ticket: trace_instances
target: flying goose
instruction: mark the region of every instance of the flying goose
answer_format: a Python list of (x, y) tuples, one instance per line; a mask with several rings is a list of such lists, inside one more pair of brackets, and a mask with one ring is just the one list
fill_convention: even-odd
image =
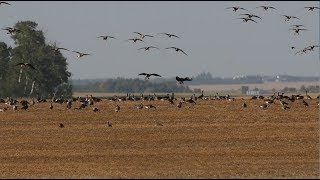
[(158, 47), (152, 46), (146, 46), (148, 47), (144, 47), (137, 49), (139, 50), (144, 49), (145, 51), (149, 51), (150, 48), (160, 49)]
[(262, 8), (267, 11), (268, 9), (272, 9), (276, 10), (277, 9), (271, 6), (259, 6), (255, 8)]
[(262, 18), (256, 15), (252, 14), (246, 14), (248, 13), (244, 14), (240, 14), (242, 15), (246, 15), (248, 17), (246, 18), (252, 19), (250, 18), (255, 17), (261, 19), (262, 19)]
[(154, 37), (151, 35), (143, 34), (138, 32), (134, 32), (132, 33), (139, 34), (141, 38), (142, 39), (145, 37)]
[(299, 35), (299, 31), (302, 30), (306, 30), (308, 29), (297, 28), (293, 28), (288, 30), (292, 30), (296, 33), (295, 34)]
[(83, 53), (76, 51), (71, 51), (77, 53), (78, 54), (77, 57), (80, 58), (86, 55), (91, 55), (89, 54)]
[(0, 1), (0, 5), (4, 4), (11, 5), (10, 3), (2, 1)]
[(108, 38), (117, 39), (115, 37), (106, 35), (107, 36), (99, 36), (96, 38), (102, 38), (103, 40), (107, 40)]
[(320, 9), (319, 7), (312, 6), (314, 7), (303, 7), (306, 8), (309, 10), (307, 11), (313, 11), (315, 9)]
[(166, 35), (171, 38), (171, 37), (175, 37), (180, 39), (181, 38), (173, 34), (165, 33), (159, 33), (162, 34)]
[(151, 75), (152, 76), (156, 76), (161, 77), (163, 76), (153, 73), (149, 74), (150, 73), (141, 73), (137, 75), (144, 75), (145, 77), (145, 79), (149, 79)]
[(176, 80), (181, 84), (183, 84), (185, 80), (186, 81), (192, 81), (192, 78), (187, 77), (183, 78), (181, 78), (177, 76), (176, 75)]
[(247, 9), (239, 7), (238, 7), (232, 6), (234, 7), (229, 7), (225, 9), (231, 9), (232, 8), (234, 12), (235, 12), (240, 9), (244, 10), (248, 10)]
[(68, 49), (64, 48), (54, 47), (56, 48), (52, 48), (52, 49), (56, 54), (59, 50), (63, 50), (70, 51)]
[(145, 42), (141, 39), (137, 38), (133, 38), (131, 39), (125, 40), (128, 41), (132, 40), (134, 44), (135, 43), (138, 41)]
[(302, 27), (306, 27), (303, 25), (290, 25), (296, 28)]
[(23, 62), (16, 64), (18, 67), (20, 65), (21, 69), (22, 68), (31, 67), (29, 68), (35, 69), (33, 65), (29, 63)]
[(315, 47), (319, 47), (319, 45), (313, 45), (306, 47), (306, 51), (307, 50), (313, 51)]
[(300, 20), (298, 17), (294, 16), (284, 15), (280, 15), (283, 16), (286, 18), (285, 21), (289, 21), (291, 19), (299, 19)]
[(176, 47), (169, 47), (164, 49), (175, 49), (176, 52), (179, 52), (180, 51), (184, 54), (188, 56), (184, 51)]
[(246, 18), (237, 18), (239, 19), (243, 19), (243, 22), (254, 21), (252, 22), (258, 23), (256, 21), (250, 18), (244, 17)]

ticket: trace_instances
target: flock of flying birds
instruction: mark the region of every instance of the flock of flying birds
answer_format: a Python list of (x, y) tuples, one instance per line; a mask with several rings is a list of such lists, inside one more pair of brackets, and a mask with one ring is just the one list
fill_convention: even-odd
[[(134, 43), (140, 42), (145, 43), (144, 39), (147, 37), (151, 38), (155, 37), (152, 35), (146, 34), (139, 32), (132, 32), (135, 34), (139, 36), (137, 37), (130, 38), (124, 41), (126, 42), (131, 41)], [(20, 30), (15, 28), (16, 27), (6, 27), (1, 29), (7, 31), (7, 34), (13, 35), (20, 32)], [(27, 62), (21, 62), (16, 65), (19, 66), (21, 67), (20, 74), (21, 75), (22, 72), (22, 68), (26, 68), (28, 67), (34, 70), (36, 69), (33, 65)], [(176, 76), (176, 79), (179, 84), (183, 84), (185, 80), (186, 81), (192, 81), (192, 78), (186, 77), (182, 77)], [(167, 50), (171, 49), (177, 52), (180, 52), (185, 55), (188, 56), (186, 52), (181, 49), (177, 47), (171, 46), (163, 49)], [(154, 73), (144, 73), (146, 72), (138, 74), (139, 75), (144, 75), (146, 80), (147, 80), (152, 76), (162, 77), (161, 75)], [(73, 50), (72, 52), (76, 53), (78, 59), (83, 57), (85, 56), (92, 55), (89, 53), (85, 53)], [(109, 39), (117, 39), (116, 37), (108, 35), (102, 35), (97, 37), (97, 38), (101, 38), (101, 39), (106, 41)], [(139, 50), (150, 51), (151, 49), (155, 49), (160, 50), (160, 48), (153, 46), (147, 46), (137, 49)], [(158, 33), (158, 35), (164, 35), (170, 38), (176, 38), (181, 39), (180, 37), (174, 34), (166, 33)], [(51, 49), (55, 53), (57, 53), (61, 50), (69, 51), (71, 50), (65, 48), (59, 47), (56, 47)], [(0, 1), (0, 5), (3, 4), (11, 5), (12, 4), (6, 2)], [(19, 78), (19, 83), (20, 81), (20, 77)]]
[[(259, 23), (253, 18), (257, 18), (261, 20), (263, 19), (261, 17), (251, 13), (243, 13), (239, 15), (241, 16), (245, 16), (237, 19), (242, 19), (243, 22), (250, 22)], [(295, 33), (293, 34), (298, 36), (300, 31), (304, 31), (308, 30), (302, 27), (306, 27), (305, 26), (301, 24), (293, 24), (289, 30), (291, 30)], [(305, 54), (309, 51), (314, 51), (315, 46), (316, 47), (319, 47), (319, 45), (310, 45), (296, 52), (295, 55), (300, 54)], [(299, 20), (301, 19), (295, 16), (281, 14), (280, 16), (284, 17), (286, 22), (288, 22), (293, 19), (295, 19)], [(225, 9), (232, 9), (233, 12), (242, 11), (248, 11), (250, 10), (237, 6), (232, 6), (234, 7), (229, 7)], [(278, 10), (274, 7), (270, 6), (259, 6), (255, 8), (260, 8), (264, 10), (264, 11), (273, 10)], [(309, 11), (313, 11), (316, 9), (320, 9), (319, 7), (313, 6), (309, 6), (307, 7), (303, 7)], [(293, 46), (291, 46), (291, 48), (292, 50), (297, 49)]]

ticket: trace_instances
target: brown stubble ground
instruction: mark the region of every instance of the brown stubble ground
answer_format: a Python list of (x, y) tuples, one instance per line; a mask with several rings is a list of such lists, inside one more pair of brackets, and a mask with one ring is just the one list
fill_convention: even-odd
[[(144, 104), (153, 104), (157, 106), (157, 110), (135, 109), (134, 105), (140, 102), (110, 102), (106, 100), (95, 104), (101, 111), (94, 113), (91, 107), (83, 110), (67, 110), (66, 105), (54, 104), (54, 109), (49, 109), (49, 103), (38, 103), (26, 111), (22, 110), (14, 111), (10, 110), (0, 113), (0, 174), (1, 178), (255, 178), (319, 178), (319, 109), (316, 105), (316, 100), (305, 100), (310, 103), (309, 107), (302, 107), (302, 99), (290, 104), (291, 109), (285, 111), (280, 108), (279, 101), (264, 110), (257, 107), (264, 102), (260, 100), (246, 100), (248, 108), (242, 108), (242, 100), (238, 99), (233, 102), (218, 100), (198, 100), (196, 106), (185, 105), (180, 109), (166, 102), (160, 101), (142, 102)], [(113, 109), (116, 104), (120, 105), (121, 109), (117, 114)], [(113, 122), (113, 127), (107, 127), (107, 121)], [(60, 122), (64, 123), (65, 128), (59, 128)], [(164, 126), (157, 126), (155, 121), (160, 122)], [(77, 102), (74, 107), (80, 106)]]

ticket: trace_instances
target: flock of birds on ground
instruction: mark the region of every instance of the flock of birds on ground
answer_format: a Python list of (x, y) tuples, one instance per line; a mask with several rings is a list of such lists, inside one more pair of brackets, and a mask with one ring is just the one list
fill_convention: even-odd
[[(142, 93), (140, 97), (137, 97), (131, 94), (127, 94), (127, 96), (121, 97), (115, 96), (106, 99), (109, 101), (144, 101), (151, 102), (155, 100), (167, 101), (171, 104), (176, 104), (176, 108), (182, 108), (182, 104), (190, 104), (195, 105), (197, 100), (221, 100), (234, 101), (237, 99), (229, 95), (221, 96), (217, 93), (213, 96), (204, 96), (203, 91), (201, 95), (197, 97), (194, 93), (191, 97), (180, 97), (179, 99), (174, 97), (174, 93), (163, 96), (153, 95), (144, 96)], [(305, 97), (300, 94), (288, 96), (278, 93), (279, 94), (274, 93), (273, 95), (266, 97), (260, 95), (258, 96), (252, 96), (251, 99), (262, 100), (265, 102), (258, 107), (265, 109), (271, 105), (278, 101), (284, 111), (285, 110), (290, 109), (289, 103), (298, 100), (302, 100), (301, 104), (307, 108), (310, 104), (304, 99), (313, 99), (306, 93)], [(64, 104), (65, 102), (67, 109), (72, 109), (73, 103), (79, 101), (81, 106), (77, 107), (74, 107), (74, 110), (80, 110), (91, 106), (94, 112), (98, 112), (101, 110), (93, 105), (102, 101), (102, 99), (87, 95), (85, 98), (81, 97), (69, 99), (53, 97), (50, 101), (50, 109), (54, 109), (53, 103)], [(33, 97), (31, 102), (24, 100), (19, 101), (12, 98), (5, 99), (0, 99), (0, 102), (12, 107), (13, 111), (18, 110), (18, 105), (20, 102), (22, 110), (27, 110), (29, 107), (29, 103), (31, 107), (36, 103), (43, 103), (48, 101), (45, 99), (37, 98), (36, 101)], [(135, 34), (140, 36), (127, 39), (126, 42), (131, 40), (134, 44), (138, 42), (144, 43), (145, 37), (153, 38), (153, 35), (146, 34), (139, 32), (132, 32)], [(262, 19), (262, 18), (254, 14), (245, 13), (240, 15), (243, 22), (258, 22), (254, 18)], [(7, 34), (13, 35), (20, 32), (20, 30), (13, 27), (6, 27), (1, 30), (7, 31)], [(147, 109), (156, 109), (156, 105), (148, 104), (144, 105), (141, 103), (135, 106), (135, 108), (140, 109), (146, 108)], [(299, 35), (299, 32), (308, 29), (300, 28), (305, 26), (301, 25), (291, 25), (295, 28), (288, 29), (294, 31), (295, 35)], [(37, 69), (30, 63), (24, 62), (16, 64), (22, 68), (30, 68), (34, 70)], [(320, 47), (317, 45), (311, 45), (295, 53), (305, 53), (308, 51), (313, 51), (315, 47)], [(180, 77), (176, 76), (176, 79), (179, 84), (183, 84), (186, 81), (192, 81), (192, 78), (186, 77)], [(137, 74), (144, 76), (147, 81), (151, 76), (162, 77), (162, 76), (156, 73), (143, 73)], [(165, 48), (165, 50), (172, 49), (185, 55), (188, 56), (186, 52), (179, 48), (173, 46)], [(151, 49), (155, 49), (159, 50), (160, 48), (153, 46), (147, 46), (137, 49), (139, 50), (150, 51)], [(91, 54), (72, 50), (75, 54), (76, 52), (78, 59)], [(159, 33), (159, 35), (164, 35), (170, 38), (176, 38), (180, 39), (180, 37), (174, 34), (166, 33)], [(107, 35), (102, 36), (96, 37), (106, 41), (109, 39), (117, 39), (116, 37)], [(247, 9), (240, 7), (229, 7), (225, 9), (233, 9), (234, 13), (240, 10), (248, 11)], [(296, 16), (280, 15), (284, 17), (286, 22), (292, 19), (300, 19)], [(69, 49), (57, 47), (52, 49), (53, 53), (57, 53), (61, 50), (70, 51)], [(256, 8), (261, 8), (266, 11), (271, 9), (276, 10), (276, 8), (269, 6), (259, 6)], [(114, 108), (114, 112), (119, 112), (121, 108), (117, 103)], [(315, 9), (320, 9), (319, 7), (303, 7), (311, 11)], [(243, 101), (242, 108), (248, 108), (242, 97), (241, 99)], [(8, 110), (8, 108), (0, 108), (0, 112), (4, 112)], [(9, 3), (0, 1), (0, 5), (6, 4), (7, 5), (12, 5)], [(316, 97), (317, 101), (317, 105), (319, 108), (319, 95)], [(108, 127), (112, 127), (112, 122), (107, 122)], [(59, 127), (63, 128), (64, 126), (61, 122)], [(290, 48), (295, 49), (295, 46)], [(157, 123), (157, 125), (163, 125), (158, 123)]]

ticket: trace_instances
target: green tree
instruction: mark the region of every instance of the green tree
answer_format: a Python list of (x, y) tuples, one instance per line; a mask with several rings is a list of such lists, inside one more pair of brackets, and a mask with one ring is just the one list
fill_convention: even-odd
[(5, 93), (5, 87), (7, 76), (10, 58), (10, 52), (11, 48), (10, 47), (8, 48), (6, 44), (4, 42), (0, 42), (0, 97), (2, 97)]
[[(12, 50), (12, 57), (9, 66), (9, 78), (7, 85), (11, 91), (10, 92), (9, 96), (19, 97), (34, 96), (39, 96), (45, 98), (52, 97), (58, 87), (65, 87), (65, 90), (59, 90), (59, 92), (66, 92), (65, 96), (70, 95), (72, 90), (71, 86), (61, 86), (61, 84), (68, 83), (68, 79), (71, 75), (71, 73), (67, 71), (67, 65), (66, 58), (64, 58), (60, 52), (53, 51), (52, 49), (56, 47), (56, 44), (50, 45), (46, 44), (44, 35), (42, 31), (37, 29), (37, 23), (30, 21), (22, 21), (15, 24), (15, 26), (19, 31), (11, 36), (16, 46)], [(17, 64), (21, 62), (26, 62), (31, 64), (37, 69), (25, 68), (21, 69)], [(21, 76), (21, 82), (17, 81)]]

